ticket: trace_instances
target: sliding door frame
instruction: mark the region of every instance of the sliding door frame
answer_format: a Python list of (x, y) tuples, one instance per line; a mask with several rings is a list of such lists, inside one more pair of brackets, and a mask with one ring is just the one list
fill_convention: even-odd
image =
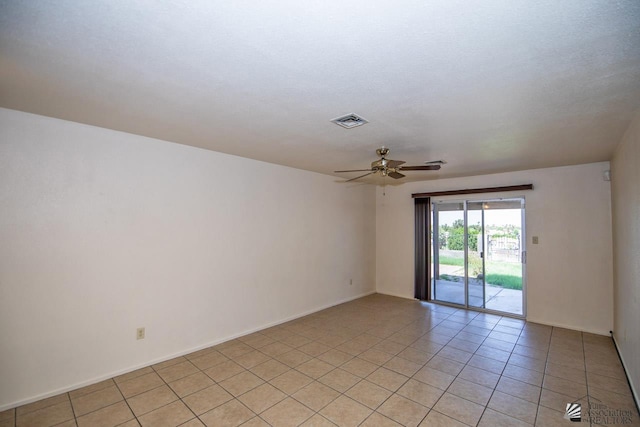
[[(427, 301), (443, 305), (521, 319), (526, 319), (527, 294), (526, 289), (526, 208), (526, 200), (524, 195), (515, 196), (482, 198), (484, 197), (459, 199), (445, 194), (443, 199), (434, 200), (430, 197), (421, 201), (428, 206), (426, 218), (427, 223), (426, 228), (429, 233), (427, 235), (426, 250), (422, 253), (427, 256), (419, 261), (426, 264), (425, 272), (427, 273), (426, 281), (427, 291)], [(484, 246), (485, 240), (484, 207), (482, 213), (483, 252), (482, 256), (483, 272), (483, 299), (481, 307), (473, 306), (469, 304), (468, 235), (468, 202), (482, 202), (506, 200), (514, 200), (521, 199), (521, 212), (520, 257), (522, 272), (522, 314), (504, 312), (486, 308), (486, 262), (487, 250)], [(433, 207), (436, 203), (453, 202), (463, 203), (464, 233), (464, 304), (459, 304), (438, 300), (436, 298), (435, 274), (438, 270), (437, 261), (437, 250), (430, 251), (436, 243), (438, 220)], [(416, 251), (416, 263), (419, 262), (417, 249)], [(430, 267), (433, 260), (433, 272)], [(418, 216), (416, 216), (416, 225), (417, 227)], [(418, 271), (418, 263), (415, 270)], [(417, 197), (416, 206), (418, 201)]]

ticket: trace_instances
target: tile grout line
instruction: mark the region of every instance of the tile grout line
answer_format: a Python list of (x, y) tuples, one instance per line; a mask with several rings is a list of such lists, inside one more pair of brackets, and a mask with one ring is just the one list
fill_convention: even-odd
[[(373, 413), (377, 413), (377, 409), (381, 407), (385, 403), (394, 395), (395, 395), (400, 388), (401, 388), (413, 378), (413, 374), (410, 378), (409, 376), (406, 381), (399, 386), (397, 390), (391, 393), (391, 395), (381, 402), (377, 407), (372, 410), (374, 411), (362, 421), (359, 425), (360, 425), (370, 418)], [(413, 344), (419, 340), (436, 327), (451, 316), (451, 314), (444, 319), (438, 322), (425, 333), (423, 334), (412, 343)], [(426, 365), (437, 353), (436, 353), (424, 363), (416, 373), (421, 369), (425, 367)], [(428, 414), (432, 409), (433, 408), (429, 408), (429, 410), (421, 420), (422, 423)], [(410, 347), (412, 345), (409, 345), (405, 347), (405, 349)], [(384, 366), (380, 365), (379, 368)], [(367, 378), (363, 378), (362, 380), (363, 380)], [(384, 414), (380, 414), (382, 415), (384, 416)], [(388, 417), (385, 416), (387, 419)], [(416, 403), (420, 404), (417, 402), (416, 402)]]
[[(433, 355), (428, 361), (424, 363), (420, 369), (424, 368), (429, 362), (431, 360), (436, 356), (461, 332), (462, 332), (464, 328), (462, 328), (454, 335), (450, 337), (448, 341), (435, 353)], [(454, 379), (448, 387), (444, 390), (442, 394), (430, 409), (429, 411), (422, 420), (421, 423), (431, 410), (435, 412), (439, 413), (437, 410), (433, 409), (437, 404), (445, 393), (447, 392), (451, 385), (459, 375), (462, 370), (455, 376), (454, 375)], [(452, 316), (460, 310), (456, 310), (450, 314), (430, 329), (430, 330), (414, 341), (414, 343), (424, 336), (425, 335), (430, 332), (442, 323), (447, 320)], [(390, 396), (377, 407), (378, 408), (384, 404), (387, 400), (391, 398), (391, 396)], [(472, 320), (466, 323), (465, 324), (465, 329), (470, 324), (473, 319)], [(407, 383), (409, 380), (413, 378), (413, 375), (407, 379), (403, 385)], [(497, 321), (490, 330), (493, 330), (498, 323)], [(468, 401), (468, 400), (454, 394), (456, 396), (460, 398)], [(397, 391), (392, 393), (392, 397), (397, 392)], [(455, 361), (456, 360), (452, 359), (446, 358), (446, 359)], [(485, 341), (487, 337), (485, 337), (482, 342), (484, 342)], [(467, 361), (464, 366), (467, 366), (468, 362), (469, 361)], [(435, 369), (446, 374), (448, 373)], [(402, 386), (401, 386), (397, 389), (399, 390)], [(476, 317), (478, 316), (474, 316), (474, 320)], [(470, 354), (476, 354), (474, 353), (476, 352), (472, 353)], [(476, 403), (471, 401), (470, 401), (472, 403)], [(457, 322), (455, 323), (459, 323), (461, 322)], [(432, 368), (430, 369), (434, 369), (436, 368)], [(409, 346), (406, 347), (410, 347), (410, 344)], [(440, 343), (435, 343), (438, 344)], [(374, 412), (376, 411), (375, 409)]]
[[(481, 415), (478, 420), (479, 421), (475, 424), (479, 424), (482, 420), (487, 409), (491, 409), (494, 410), (493, 408), (489, 408), (489, 404), (494, 395), (497, 390), (498, 385), (501, 379), (510, 359), (513, 354), (513, 350), (517, 344), (517, 339), (516, 342), (513, 347), (510, 353), (509, 357), (505, 363), (505, 366), (502, 368), (498, 381), (494, 387), (488, 400), (487, 401), (486, 405), (484, 405), (484, 408)], [(522, 332), (526, 326), (526, 322), (525, 320), (525, 324), (518, 335), (518, 339), (519, 339), (522, 334)], [(515, 419), (517, 419), (507, 414), (503, 414)], [(499, 411), (495, 411), (501, 413), (503, 413)]]
[[(453, 383), (458, 377), (464, 368), (464, 366), (458, 373), (447, 387), (433, 405), (432, 410), (433, 410), (438, 413), (441, 413), (434, 409), (435, 407), (442, 398), (443, 397), (445, 393), (447, 393), (449, 389)], [(458, 335), (462, 330), (460, 330), (453, 338), (452, 336), (448, 342), (444, 345), (442, 347), (439, 351), (435, 353), (433, 357), (434, 357), (439, 354), (442, 349), (446, 347), (446, 345), (452, 341), (454, 337)], [(478, 348), (482, 345), (488, 336), (487, 334), (487, 337), (484, 337)], [(452, 393), (450, 393), (457, 397), (468, 401), (469, 400), (465, 399)], [(455, 419), (455, 418), (448, 416), (450, 415), (442, 414), (443, 415), (448, 417), (449, 418)], [(465, 326), (465, 329), (471, 322), (470, 320)], [(474, 356), (477, 350), (477, 349), (472, 353)], [(447, 319), (452, 316), (455, 312), (448, 317), (447, 318)], [(468, 362), (463, 365), (466, 367)], [(460, 422), (464, 424), (466, 424), (461, 421)], [(479, 423), (480, 419), (480, 417), (478, 420)], [(474, 317), (474, 318), (475, 319), (477, 316)], [(476, 402), (471, 402), (473, 403), (475, 403)], [(493, 330), (493, 329), (494, 328), (490, 329)], [(441, 370), (440, 372), (442, 372)], [(457, 421), (459, 421), (458, 419)], [(426, 367), (426, 364), (425, 365)], [(469, 401), (470, 402), (472, 401)], [(483, 412), (484, 414), (484, 411)], [(426, 419), (426, 416), (425, 417)]]
[[(538, 399), (536, 405), (536, 414), (534, 417), (534, 427), (537, 420), (537, 414), (539, 406), (540, 398), (543, 388), (535, 386), (536, 388), (540, 388), (540, 394), (538, 395)], [(489, 408), (488, 405), (485, 407), (485, 411), (487, 408), (520, 421), (527, 423), (526, 422), (493, 408)], [(515, 381), (522, 382), (527, 385), (533, 386), (532, 384), (522, 381), (519, 379), (509, 377), (505, 377)], [(513, 396), (513, 397), (533, 404), (535, 402), (531, 402), (525, 399), (521, 398), (517, 396)], [(526, 327), (526, 321), (525, 325), (521, 331), (520, 336), (519, 334), (518, 341), (522, 334), (522, 333)], [(508, 360), (505, 365), (505, 369), (508, 364)], [(499, 391), (496, 386), (496, 388), (494, 391)], [(518, 346), (517, 342), (514, 345), (514, 349), (516, 344)], [(551, 333), (550, 335), (549, 341), (551, 338)], [(527, 368), (521, 367), (524, 369), (529, 369)], [(502, 379), (503, 375), (500, 374)], [(546, 362), (546, 356), (545, 358), (545, 364)], [(544, 372), (542, 372), (542, 373), (544, 377)], [(517, 367), (519, 365), (514, 365)], [(510, 353), (513, 355), (513, 352)], [(511, 355), (509, 359), (510, 361)], [(527, 347), (529, 346), (524, 346)], [(528, 356), (523, 356), (526, 357)], [(504, 368), (503, 371), (504, 373)], [(493, 397), (493, 392), (492, 395)]]
[(544, 389), (544, 377), (546, 374), (546, 369), (549, 362), (549, 352), (550, 354), (554, 327), (551, 327), (551, 331), (549, 335), (547, 350), (545, 360), (545, 365), (543, 369), (543, 379), (542, 383), (540, 387), (540, 394), (538, 398), (538, 407), (536, 411), (534, 426), (535, 426), (538, 420), (538, 415), (540, 410), (542, 394)]
[(73, 402), (70, 395), (70, 392), (68, 392), (64, 394), (66, 394), (68, 399), (69, 399), (69, 405), (70, 405), (73, 417), (73, 419), (77, 426), (78, 423), (77, 420), (76, 412), (74, 407)]
[[(432, 358), (439, 354), (441, 350), (445, 347), (458, 336), (460, 332), (462, 332), (464, 328), (462, 328), (457, 331), (455, 335), (451, 336), (447, 342), (443, 345), (441, 349), (432, 356), (429, 360), (432, 360)], [(441, 324), (439, 323), (441, 323), (446, 320), (451, 320), (450, 317), (456, 314), (455, 313), (455, 312), (451, 314), (446, 318), (441, 321), (430, 329), (427, 333), (432, 331), (435, 328)], [(493, 331), (495, 328), (503, 318), (502, 316), (499, 321), (492, 325), (494, 326), (490, 329), (487, 329)], [(470, 325), (469, 324), (474, 320), (472, 318), (472, 320), (465, 323), (465, 327)], [(427, 365), (429, 361), (428, 361), (424, 363), (420, 369), (421, 369)], [(522, 333), (523, 328), (521, 328), (518, 336), (519, 338)], [(486, 336), (480, 344), (481, 346), (488, 336)], [(412, 376), (407, 379), (404, 384), (414, 377)], [(470, 366), (472, 365), (468, 365), (468, 361), (464, 363), (465, 368), (466, 366)], [(384, 404), (384, 402), (377, 406), (377, 408), (378, 408)], [(404, 348), (407, 348), (411, 346), (411, 344), (410, 343), (409, 345)], [(446, 393), (448, 390), (450, 386), (444, 391)], [(427, 334), (426, 333), (422, 335), (421, 336), (420, 338)], [(496, 389), (494, 386), (493, 391), (497, 390)], [(513, 354), (513, 350), (509, 353), (512, 354)], [(470, 353), (475, 355), (476, 354), (474, 350), (474, 353)], [(455, 359), (452, 359), (450, 360), (456, 361)], [(459, 374), (454, 377), (457, 378)], [(398, 357), (402, 357), (403, 356), (399, 356), (395, 355)], [(461, 338), (459, 339), (463, 340), (465, 339)], [(480, 369), (485, 370), (482, 368), (477, 368)], [(517, 343), (514, 343), (514, 347), (516, 344)], [(450, 359), (450, 358), (447, 357), (446, 359)], [(462, 399), (467, 400), (467, 399), (462, 398)], [(485, 408), (486, 410), (486, 406), (484, 404)], [(384, 367), (382, 364), (381, 367)], [(392, 395), (397, 393), (395, 392)], [(459, 323), (461, 322), (457, 322), (455, 323)], [(417, 341), (419, 338), (415, 340)], [(506, 363), (505, 361), (505, 365), (506, 367)], [(437, 411), (433, 410), (436, 412), (439, 412)], [(390, 395), (389, 399), (391, 397)], [(432, 405), (435, 406), (435, 405), (436, 404)], [(400, 388), (402, 387), (401, 385)], [(437, 405), (437, 400), (436, 403)], [(471, 402), (474, 403), (476, 402)]]
[[(159, 409), (167, 406), (179, 400), (195, 417), (188, 420), (184, 422), (187, 422), (195, 418), (202, 422), (199, 418), (191, 409), (182, 399), (182, 397), (178, 396), (165, 379), (160, 375), (158, 370), (151, 364), (151, 368), (156, 374), (164, 383), (171, 392), (175, 394), (178, 400), (169, 403), (153, 410), (147, 413), (150, 413)], [(179, 356), (182, 358), (197, 369), (198, 369), (192, 362), (183, 356)], [(142, 424), (136, 415), (136, 419), (141, 426)], [(178, 362), (168, 366), (166, 368), (177, 364), (182, 362)], [(215, 380), (214, 383), (218, 383)], [(180, 379), (185, 377), (181, 377)], [(142, 416), (147, 414), (143, 414)]]
[[(587, 396), (586, 394), (587, 402), (587, 408), (588, 412), (591, 404), (589, 381), (587, 371), (586, 353), (584, 343), (584, 334), (580, 331), (581, 346), (583, 354), (583, 359), (585, 370), (584, 374), (585, 376), (585, 381)], [(589, 417), (589, 425), (592, 426), (593, 424), (591, 420), (591, 417)], [(581, 415), (582, 417), (582, 412)]]
[[(132, 408), (131, 407), (127, 399), (122, 392), (118, 383), (113, 379), (113, 381), (116, 387), (123, 398), (123, 400), (131, 412), (131, 413), (138, 424), (139, 425), (141, 426), (141, 424)], [(76, 423), (77, 425), (77, 421), (76, 419)], [(136, 378), (131, 378), (134, 379)]]
[[(316, 415), (320, 416), (324, 419), (327, 419), (320, 412), (320, 411), (328, 406), (340, 397), (343, 396), (349, 399), (353, 400), (352, 398), (346, 395), (346, 392), (350, 390), (360, 383), (366, 379), (367, 378), (360, 377), (349, 372), (350, 374), (355, 376), (359, 378), (359, 380), (352, 386), (343, 392), (340, 391), (335, 389), (329, 385), (323, 383), (319, 381), (319, 379), (338, 369), (350, 361), (356, 359), (360, 355), (367, 351), (369, 351), (367, 350), (366, 350), (359, 353), (357, 354), (359, 355), (354, 355), (350, 353), (345, 353), (350, 355), (351, 357), (349, 360), (337, 366), (330, 364), (334, 367), (333, 368), (332, 370), (317, 378), (312, 378), (314, 383), (315, 382), (319, 382), (324, 385), (330, 388), (338, 393), (338, 395), (333, 399), (317, 411), (314, 410), (298, 400), (292, 395), (287, 396), (314, 412), (314, 413), (315, 414), (308, 418), (311, 418)], [(341, 345), (345, 343), (344, 342), (334, 346), (330, 346), (329, 344), (330, 349), (323, 353), (319, 354), (315, 357), (307, 353), (304, 353), (315, 359), (321, 360), (323, 359), (319, 359), (319, 356), (321, 356), (332, 350), (341, 351), (336, 349)], [(367, 335), (367, 331), (363, 331), (351, 339), (355, 339), (360, 336)], [(372, 410), (374, 411), (370, 414), (363, 420), (361, 424), (367, 420), (375, 411), (375, 409)], [(291, 368), (291, 369), (301, 373), (301, 374), (305, 375), (307, 375), (302, 372), (299, 371), (295, 368)], [(382, 339), (378, 342), (383, 342), (386, 338), (382, 338), (377, 336), (374, 337)], [(379, 343), (377, 343), (370, 347), (369, 346), (369, 350), (372, 348), (376, 345)], [(300, 351), (298, 346), (295, 350), (296, 350)], [(316, 340), (311, 342), (320, 342)], [(383, 366), (379, 365), (378, 369)], [(356, 401), (356, 403), (362, 404), (361, 403)], [(365, 360), (367, 359), (362, 359), (363, 360), (367, 361)], [(272, 407), (275, 406), (274, 404)], [(371, 408), (366, 407), (369, 409)], [(306, 419), (305, 421), (302, 422), (306, 422)], [(395, 333), (398, 331), (394, 332)], [(307, 386), (303, 387), (304, 388)], [(263, 411), (264, 412), (267, 410)]]
[[(367, 416), (359, 425), (363, 423), (373, 415), (373, 413), (376, 413), (390, 419), (383, 414), (381, 414), (376, 410), (379, 408), (395, 394), (396, 394), (398, 390), (404, 386), (407, 382), (413, 378), (413, 374), (410, 378), (409, 376), (406, 381), (401, 385), (398, 388), (395, 392), (391, 392), (391, 395), (374, 408), (372, 409), (372, 413)], [(428, 333), (445, 320), (449, 318), (451, 316), (449, 315), (441, 320), (429, 329), (429, 331), (425, 332), (426, 333), (420, 335), (412, 344), (419, 340), (421, 338)], [(350, 390), (363, 381), (368, 377), (363, 377), (365, 378), (360, 378), (360, 381), (359, 381), (351, 387), (344, 392), (339, 395), (343, 395), (347, 398), (354, 400), (350, 398), (352, 397), (346, 396), (346, 392)], [(390, 339), (388, 338), (398, 332), (403, 328), (399, 328), (401, 329), (396, 330), (393, 334), (383, 337), (376, 336), (376, 338), (381, 338), (381, 342), (385, 340)], [(353, 357), (352, 359), (356, 358), (360, 355), (370, 350), (378, 344), (372, 345), (374, 346), (369, 347), (369, 349), (359, 353), (358, 355)], [(383, 367), (384, 367), (384, 364), (380, 365), (376, 365), (378, 366), (376, 370), (374, 372)], [(428, 359), (424, 364), (423, 363), (420, 369), (421, 369), (428, 363)], [(406, 348), (410, 348), (411, 344), (407, 345), (406, 344), (404, 350), (408, 349)], [(404, 375), (400, 373), (392, 370), (389, 370), (397, 374)], [(398, 354), (392, 356), (394, 357), (398, 357), (402, 358), (402, 357), (403, 356), (398, 356), (399, 352)], [(363, 335), (367, 333), (366, 331), (359, 335)], [(367, 405), (362, 405), (364, 406), (370, 409), (372, 408), (365, 406)], [(326, 405), (323, 408), (329, 405), (331, 402)], [(408, 323), (416, 323), (412, 321)], [(322, 416), (318, 411), (317, 413), (321, 416)], [(362, 404), (362, 403), (356, 401), (357, 403)], [(368, 361), (365, 359), (361, 359), (366, 361)], [(375, 385), (380, 386), (374, 383), (373, 384)], [(416, 402), (414, 403), (421, 404), (417, 402)], [(385, 389), (389, 391), (391, 390)], [(335, 401), (335, 399), (331, 401)], [(381, 387), (382, 388), (384, 389), (384, 387)], [(372, 363), (374, 362), (369, 362)], [(384, 368), (387, 369), (389, 368)]]
[[(493, 388), (490, 396), (485, 405), (481, 405), (484, 407), (481, 414), (476, 423), (476, 425), (479, 424), (483, 417), (485, 412), (488, 407), (488, 405), (496, 390), (498, 383), (500, 379), (499, 378), (496, 384)], [(484, 338), (479, 347), (471, 354), (475, 355), (480, 347), (481, 347), (489, 336), (490, 334), (485, 337)], [(464, 368), (460, 371), (460, 372), (454, 379), (445, 392), (447, 392), (453, 383), (458, 377)], [(493, 331), (498, 324), (500, 320), (501, 320), (505, 317), (501, 316), (499, 321), (489, 330)], [(501, 378), (503, 370), (505, 369), (509, 359), (508, 358), (506, 363), (505, 361), (505, 367), (502, 368), (500, 376)], [(456, 396), (462, 399), (469, 401), (469, 400), (462, 397), (454, 394)], [(470, 366), (467, 361), (467, 363), (465, 363), (465, 367)], [(472, 383), (482, 386), (481, 384), (478, 384), (474, 382)], [(478, 404), (475, 402), (471, 401), (470, 402)], [(485, 369), (479, 368), (476, 369), (480, 369), (484, 370)], [(473, 381), (465, 380), (466, 381), (472, 382)], [(511, 356), (512, 352), (511, 352), (509, 357)], [(479, 356), (483, 357), (484, 356), (478, 355)], [(521, 333), (522, 332), (520, 332), (519, 337)], [(488, 371), (486, 372), (490, 372), (492, 371)], [(514, 346), (515, 348), (515, 343)]]

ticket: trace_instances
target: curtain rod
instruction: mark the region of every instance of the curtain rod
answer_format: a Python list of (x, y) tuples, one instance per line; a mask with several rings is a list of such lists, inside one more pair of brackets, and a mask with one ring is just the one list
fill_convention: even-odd
[(502, 192), (510, 191), (533, 190), (533, 184), (525, 184), (523, 185), (506, 186), (496, 187), (492, 187), (472, 189), (468, 189), (444, 191), (421, 193), (413, 193), (411, 198), (423, 198), (445, 196), (454, 195), (477, 194), (485, 193)]

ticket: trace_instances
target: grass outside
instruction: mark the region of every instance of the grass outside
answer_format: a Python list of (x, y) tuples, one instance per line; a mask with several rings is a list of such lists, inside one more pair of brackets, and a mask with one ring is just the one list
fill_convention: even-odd
[[(486, 283), (509, 289), (522, 290), (522, 264), (516, 263), (493, 261), (485, 261)], [(465, 262), (462, 254), (459, 256), (445, 255), (439, 257), (439, 264), (458, 266), (463, 267)], [(444, 276), (451, 277), (446, 275), (440, 275), (445, 280), (449, 280)]]
[(443, 256), (442, 255), (438, 258), (440, 264), (459, 266), (464, 266), (464, 259), (463, 257)]
[(494, 274), (487, 274), (486, 279), (486, 283), (502, 287), (507, 289), (522, 290), (522, 277), (508, 275)]

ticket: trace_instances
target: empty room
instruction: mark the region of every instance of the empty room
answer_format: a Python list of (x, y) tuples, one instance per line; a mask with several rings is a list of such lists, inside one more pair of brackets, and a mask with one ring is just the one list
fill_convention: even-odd
[(152, 1), (0, 1), (0, 427), (186, 426), (566, 426), (574, 424), (640, 426), (640, 2), (632, 0), (505, 1), (410, 1), (300, 2)]

